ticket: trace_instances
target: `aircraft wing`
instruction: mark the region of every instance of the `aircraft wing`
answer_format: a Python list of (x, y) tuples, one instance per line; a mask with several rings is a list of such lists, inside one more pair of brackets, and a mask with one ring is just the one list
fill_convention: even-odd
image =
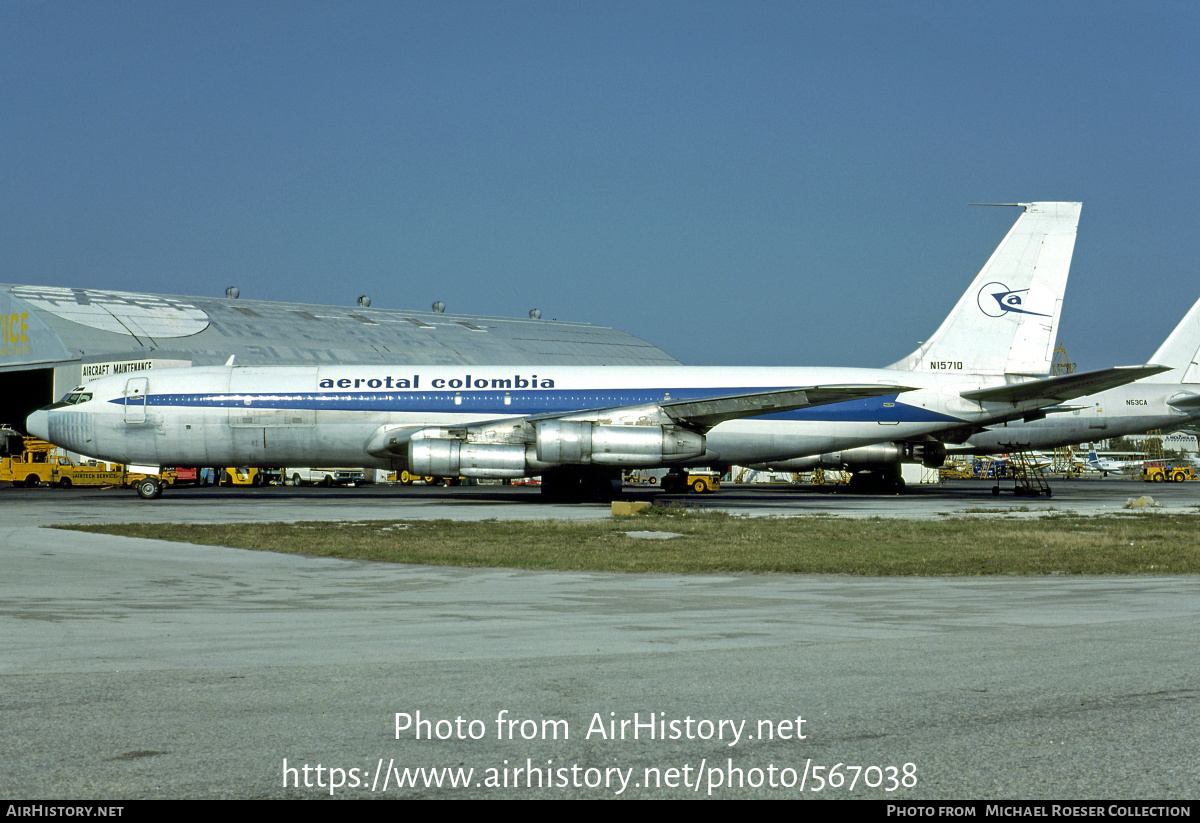
[(488, 442), (524, 442), (527, 424), (556, 419), (577, 422), (593, 422), (611, 425), (657, 425), (672, 424), (695, 431), (704, 432), (725, 421), (865, 398), (891, 395), (914, 390), (910, 387), (887, 384), (837, 384), (825, 386), (808, 386), (695, 399), (666, 399), (652, 403), (487, 420), (447, 427), (433, 426), (381, 426), (368, 440), (365, 450), (374, 456), (400, 452), (417, 432), (441, 429), (447, 435), (468, 436)]
[(709, 430), (723, 421), (796, 410), (802, 408), (894, 394), (914, 390), (909, 387), (886, 385), (832, 385), (777, 390), (697, 399), (665, 400), (657, 404), (663, 415), (679, 425), (698, 430)]
[(1154, 365), (1114, 367), (1107, 369), (1048, 377), (1031, 381), (964, 392), (960, 395), (966, 399), (978, 402), (1009, 402), (1014, 404), (1037, 400), (1045, 400), (1048, 407), (1079, 397), (1096, 393), (1130, 383), (1142, 378), (1169, 371), (1169, 367)]

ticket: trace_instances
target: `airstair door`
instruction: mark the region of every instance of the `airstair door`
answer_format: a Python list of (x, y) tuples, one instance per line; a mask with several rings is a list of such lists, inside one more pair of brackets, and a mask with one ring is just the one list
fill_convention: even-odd
[(128, 380), (126, 385), (124, 417), (125, 423), (144, 423), (146, 419), (146, 396), (148, 392), (148, 378), (142, 377), (135, 377)]

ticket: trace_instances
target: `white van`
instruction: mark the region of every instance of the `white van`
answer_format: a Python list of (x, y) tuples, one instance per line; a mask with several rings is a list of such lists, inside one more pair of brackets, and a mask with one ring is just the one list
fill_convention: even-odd
[(366, 482), (365, 471), (361, 468), (306, 468), (290, 467), (282, 470), (286, 483), (295, 486), (308, 484), (321, 485), (326, 487), (354, 485), (361, 485)]

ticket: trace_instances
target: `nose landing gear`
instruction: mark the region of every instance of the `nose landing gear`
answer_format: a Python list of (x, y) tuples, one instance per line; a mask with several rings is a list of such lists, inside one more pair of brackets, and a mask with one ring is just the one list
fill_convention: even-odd
[(157, 499), (161, 498), (163, 491), (163, 486), (161, 482), (158, 478), (148, 477), (138, 483), (137, 488), (137, 492), (142, 499)]

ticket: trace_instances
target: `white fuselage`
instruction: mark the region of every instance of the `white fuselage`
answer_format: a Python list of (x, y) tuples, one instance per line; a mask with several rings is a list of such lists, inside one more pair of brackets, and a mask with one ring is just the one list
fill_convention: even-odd
[(72, 405), (55, 404), (29, 417), (29, 431), (77, 452), (112, 461), (164, 465), (357, 465), (399, 468), (404, 460), (367, 454), (366, 442), (381, 426), (448, 427), (509, 418), (636, 406), (669, 399), (702, 398), (780, 388), (847, 384), (914, 387), (914, 391), (724, 422), (707, 432), (707, 452), (688, 463), (752, 463), (923, 435), (1013, 412), (1013, 403), (978, 403), (961, 399), (960, 392), (1004, 383), (1004, 378), (881, 369), (832, 368), (403, 366), (203, 367), (146, 372), (137, 377), (109, 377), (85, 386), (90, 398)]

